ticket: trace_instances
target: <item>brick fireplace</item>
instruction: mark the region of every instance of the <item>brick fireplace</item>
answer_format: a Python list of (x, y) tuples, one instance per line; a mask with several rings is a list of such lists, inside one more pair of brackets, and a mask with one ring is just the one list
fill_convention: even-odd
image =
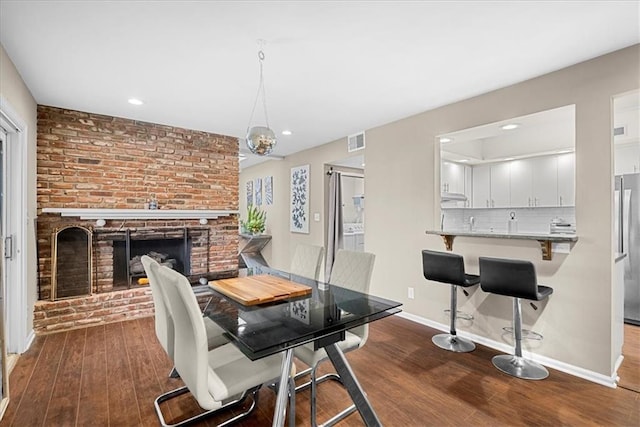
[[(39, 301), (35, 306), (34, 327), (37, 333), (74, 328), (85, 325), (151, 315), (153, 307), (149, 289), (138, 285), (136, 276), (123, 277), (117, 262), (122, 256), (122, 246), (127, 238), (132, 249), (142, 246), (147, 250), (160, 247), (163, 240), (169, 245), (183, 244), (177, 250), (189, 257), (180, 261), (190, 279), (237, 275), (238, 223), (238, 139), (204, 132), (39, 105), (38, 110), (37, 178), (38, 216), (37, 224)], [(52, 302), (52, 236), (56, 230), (69, 225), (91, 229), (93, 263), (91, 296)], [(85, 218), (80, 214), (68, 216), (59, 212), (70, 209), (105, 212), (105, 221)], [(158, 216), (144, 207), (153, 197), (159, 204)], [(199, 213), (213, 210), (227, 213), (207, 218)], [(127, 212), (124, 216), (108, 215), (120, 211)], [(194, 215), (172, 215), (189, 211)]]

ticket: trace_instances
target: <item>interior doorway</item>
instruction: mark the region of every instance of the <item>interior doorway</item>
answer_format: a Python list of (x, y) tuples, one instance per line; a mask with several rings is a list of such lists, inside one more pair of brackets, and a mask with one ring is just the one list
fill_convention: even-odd
[(341, 184), (342, 216), (343, 220), (342, 235), (343, 248), (355, 251), (364, 251), (365, 221), (365, 194), (364, 155), (358, 155), (330, 162), (327, 165), (341, 172)]

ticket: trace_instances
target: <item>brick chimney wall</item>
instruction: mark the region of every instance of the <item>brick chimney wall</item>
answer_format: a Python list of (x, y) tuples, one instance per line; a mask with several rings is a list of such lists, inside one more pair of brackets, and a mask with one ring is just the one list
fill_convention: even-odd
[[(192, 130), (40, 105), (38, 109), (37, 142), (37, 180), (39, 268), (40, 300), (50, 299), (51, 290), (51, 234), (58, 227), (71, 224), (95, 227), (94, 222), (42, 213), (42, 208), (103, 208), (142, 209), (154, 193), (160, 209), (196, 209), (237, 210), (239, 185), (238, 138)], [(208, 270), (214, 272), (237, 271), (238, 219), (236, 215), (209, 220), (210, 232)], [(108, 220), (104, 228), (200, 226), (197, 220)]]

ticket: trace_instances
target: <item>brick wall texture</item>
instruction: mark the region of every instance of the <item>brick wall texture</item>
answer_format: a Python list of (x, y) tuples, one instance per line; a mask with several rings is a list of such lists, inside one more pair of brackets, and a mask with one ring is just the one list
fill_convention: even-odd
[[(198, 209), (237, 210), (239, 185), (238, 138), (192, 130), (40, 105), (38, 109), (37, 138), (37, 179), (39, 270), (39, 294), (41, 300), (49, 299), (51, 294), (51, 235), (56, 228), (67, 225), (80, 225), (90, 228), (95, 226), (94, 222), (42, 213), (42, 208), (100, 208), (143, 209), (146, 202), (155, 194), (160, 209)], [(236, 215), (209, 221), (210, 230), (208, 267), (210, 272), (237, 271), (238, 219)], [(126, 228), (202, 226), (193, 220), (108, 220), (105, 228), (121, 229)], [(147, 315), (146, 308), (136, 304), (132, 310)]]

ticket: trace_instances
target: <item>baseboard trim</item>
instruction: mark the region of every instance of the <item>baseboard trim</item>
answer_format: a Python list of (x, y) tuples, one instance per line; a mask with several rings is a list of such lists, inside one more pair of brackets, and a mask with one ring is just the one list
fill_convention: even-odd
[(31, 329), (29, 333), (26, 338), (25, 342), (25, 346), (21, 353), (23, 353), (29, 349), (33, 342), (36, 336), (34, 329)]
[[(614, 373), (611, 377), (605, 375), (544, 356), (536, 354), (523, 350), (523, 356), (531, 359), (545, 366), (592, 382), (612, 388), (617, 388), (617, 370), (621, 363), (623, 356), (620, 356), (616, 362)], [(457, 331), (461, 337), (469, 339), (476, 343), (499, 351), (505, 353), (513, 353), (513, 347), (505, 343), (498, 342), (478, 335), (462, 331)], [(449, 325), (447, 325), (406, 312), (401, 312), (396, 315), (414, 322), (445, 332), (449, 332)]]

